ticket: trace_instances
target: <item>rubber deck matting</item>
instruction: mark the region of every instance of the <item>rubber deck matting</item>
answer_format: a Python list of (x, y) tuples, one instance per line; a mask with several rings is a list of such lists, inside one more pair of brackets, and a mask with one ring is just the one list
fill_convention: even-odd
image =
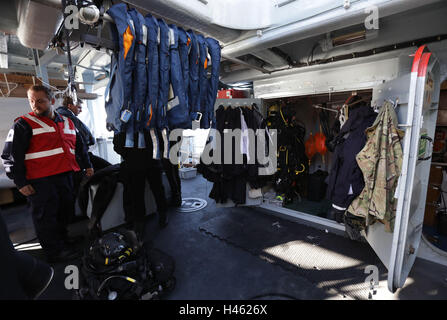
[[(374, 292), (370, 290), (370, 284), (365, 282), (366, 277), (365, 268), (369, 265), (374, 265), (378, 267), (381, 281), (387, 278), (387, 270), (367, 243), (356, 242), (349, 239), (322, 231), (247, 208), (229, 208), (226, 213), (211, 219), (199, 226), (199, 230), (231, 245), (237, 247), (300, 276), (307, 278), (310, 282), (321, 288), (329, 290), (334, 289), (338, 294), (355, 299), (367, 299)], [(248, 269), (240, 272), (250, 272)]]

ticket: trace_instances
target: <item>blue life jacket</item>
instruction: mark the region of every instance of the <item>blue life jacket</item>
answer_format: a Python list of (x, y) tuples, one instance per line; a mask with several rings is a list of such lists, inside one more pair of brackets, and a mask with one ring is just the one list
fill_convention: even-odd
[(146, 104), (147, 106), (145, 116), (145, 129), (157, 128), (158, 101), (159, 79), (159, 56), (158, 47), (160, 34), (158, 20), (149, 14), (145, 16), (145, 24), (147, 28), (147, 41), (148, 39), (146, 56), (147, 66), (147, 95)]
[(146, 146), (144, 140), (143, 130), (144, 124), (144, 116), (146, 104), (147, 75), (146, 72), (146, 54), (147, 32), (144, 17), (134, 8), (128, 11), (128, 13), (134, 23), (136, 39), (135, 44), (135, 64), (133, 76), (133, 87), (131, 109), (133, 115), (129, 123), (126, 134), (126, 147), (134, 147), (133, 140), (134, 134), (138, 132), (138, 148), (145, 148)]
[(157, 126), (158, 129), (168, 128), (168, 124), (166, 116), (166, 110), (169, 97), (170, 79), (170, 53), (169, 46), (170, 48), (169, 28), (167, 24), (163, 20), (159, 19), (160, 36), (159, 53), (159, 78), (158, 103)]
[(189, 108), (188, 108), (181, 62), (179, 51), (179, 35), (177, 27), (174, 25), (170, 25), (170, 38), (171, 42), (170, 49), (170, 60), (171, 64), (170, 71), (171, 78), (170, 79), (174, 96), (168, 103), (167, 110), (167, 115), (169, 127), (170, 130), (177, 129), (186, 129), (191, 128), (191, 120), (189, 114)]
[(179, 35), (179, 51), (183, 74), (183, 79), (184, 87), (186, 94), (186, 102), (188, 107), (190, 118), (190, 122), (188, 126), (188, 130), (192, 128), (192, 121), (200, 120), (199, 115), (196, 111), (192, 112), (192, 106), (190, 100), (190, 70), (189, 72), (190, 65), (189, 56), (193, 46), (191, 37), (190, 33), (179, 27), (178, 29)]
[(199, 91), (199, 48), (196, 36), (190, 29), (188, 32), (191, 40), (189, 56), (189, 75), (188, 96), (189, 94), (188, 100), (190, 107), (190, 115), (192, 115), (193, 120), (196, 120), (199, 112), (200, 114)]
[(215, 101), (216, 101), (219, 82), (219, 77), (221, 54), (221, 50), (219, 42), (217, 40), (210, 38), (205, 38), (208, 46), (208, 51), (210, 55), (211, 59), (211, 76), (208, 80), (207, 95), (207, 105), (206, 109), (207, 111), (207, 115), (204, 119), (208, 121), (203, 128), (209, 128), (209, 121), (211, 121), (211, 127), (215, 128), (216, 123), (214, 109)]
[(135, 66), (134, 60), (135, 42), (135, 32), (133, 24), (127, 11), (127, 6), (122, 2), (111, 7), (107, 12), (114, 20), (116, 28), (112, 28), (112, 34), (118, 43), (119, 49), (118, 54), (112, 57), (111, 72), (111, 79), (106, 90), (106, 98), (107, 126), (109, 130), (113, 130), (116, 133), (126, 131), (127, 123), (119, 120), (123, 111), (127, 109), (131, 112), (132, 88), (132, 80), (133, 70)]
[(205, 39), (202, 35), (197, 35), (197, 39), (199, 46), (199, 96), (198, 101), (199, 105), (199, 109), (202, 114), (201, 124), (200, 128), (208, 129), (209, 127), (210, 119), (208, 119), (207, 102), (208, 81), (207, 78), (208, 50), (207, 43)]
[(106, 122), (106, 127), (108, 131), (114, 131), (115, 134), (120, 132), (122, 123), (120, 120), (121, 113), (124, 102), (122, 80), (121, 74), (117, 72), (118, 66), (118, 61), (117, 63), (118, 56), (114, 54), (111, 56), (110, 73), (110, 79), (106, 87), (105, 92), (105, 100)]
[(144, 117), (144, 128), (149, 130), (149, 136), (152, 142), (153, 150), (152, 159), (160, 159), (160, 143), (156, 129), (158, 125), (158, 118), (160, 114), (158, 102), (159, 88), (159, 53), (158, 49), (160, 38), (160, 31), (158, 22), (156, 18), (149, 14), (145, 15), (145, 24), (147, 28), (147, 49), (146, 54), (147, 76), (147, 83), (146, 110)]

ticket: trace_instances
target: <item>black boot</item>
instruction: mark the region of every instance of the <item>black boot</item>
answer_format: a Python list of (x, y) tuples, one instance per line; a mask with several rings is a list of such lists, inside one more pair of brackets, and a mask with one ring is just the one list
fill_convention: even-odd
[(348, 212), (347, 211), (345, 217), (344, 215), (345, 230), (348, 236), (351, 240), (357, 241), (361, 241), (363, 238), (361, 231), (365, 229), (366, 225), (365, 224), (365, 218), (360, 217), (356, 216), (353, 215)]
[(160, 228), (164, 228), (168, 225), (169, 219), (167, 215), (167, 211), (159, 211), (159, 224)]
[(344, 210), (339, 210), (333, 207), (332, 206), (327, 215), (327, 218), (331, 220), (335, 220), (338, 223), (343, 223)]
[(137, 237), (139, 240), (143, 240), (145, 233), (146, 226), (146, 222), (145, 218), (138, 218), (140, 219), (136, 219), (134, 223), (132, 228), (135, 233), (136, 233)]
[(173, 193), (170, 200), (170, 205), (174, 207), (181, 207), (182, 203), (182, 198), (180, 193)]

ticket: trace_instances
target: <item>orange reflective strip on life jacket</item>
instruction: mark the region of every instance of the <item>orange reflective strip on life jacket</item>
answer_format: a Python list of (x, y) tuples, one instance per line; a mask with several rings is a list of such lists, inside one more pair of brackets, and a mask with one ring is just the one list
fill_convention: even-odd
[(152, 118), (153, 113), (152, 110), (152, 103), (150, 106), (150, 113), (149, 120), (148, 120), (146, 125), (149, 126)]
[(133, 39), (134, 41), (134, 37), (132, 34), (130, 27), (128, 26), (124, 34), (123, 35), (124, 56), (124, 59), (126, 59), (127, 54), (130, 49), (132, 45)]
[(208, 59), (207, 58), (205, 59), (204, 68), (207, 69)]

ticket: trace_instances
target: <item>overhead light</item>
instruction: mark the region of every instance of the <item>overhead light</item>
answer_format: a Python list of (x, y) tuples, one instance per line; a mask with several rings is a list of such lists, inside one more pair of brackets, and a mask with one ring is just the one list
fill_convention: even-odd
[(81, 22), (88, 25), (93, 25), (99, 20), (100, 16), (100, 10), (94, 5), (90, 5), (86, 7), (82, 7), (79, 11), (78, 17)]
[(366, 30), (361, 30), (363, 31), (360, 31), (344, 35), (336, 37), (332, 39), (332, 43), (333, 47), (336, 47), (349, 44), (356, 42), (363, 41), (361, 40), (366, 40)]

